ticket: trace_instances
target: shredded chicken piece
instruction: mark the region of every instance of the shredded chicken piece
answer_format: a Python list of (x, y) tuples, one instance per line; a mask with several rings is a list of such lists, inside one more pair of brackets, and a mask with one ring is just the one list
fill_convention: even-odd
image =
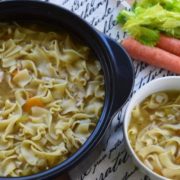
[(4, 76), (4, 72), (2, 71), (0, 71), (0, 84), (3, 80)]

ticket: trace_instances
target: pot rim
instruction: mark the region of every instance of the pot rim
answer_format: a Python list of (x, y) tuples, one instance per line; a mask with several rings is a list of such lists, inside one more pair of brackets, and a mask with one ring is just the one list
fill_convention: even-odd
[[(86, 155), (96, 146), (103, 136), (107, 127), (108, 127), (111, 121), (115, 114), (115, 112), (111, 112), (113, 107), (113, 102), (110, 101), (112, 97), (107, 97), (107, 93), (105, 91), (104, 107), (103, 107), (101, 115), (95, 128), (84, 144), (73, 154), (65, 160), (59, 164), (47, 170), (45, 170), (41, 172), (27, 176), (23, 176), (15, 178), (13, 177), (1, 177), (4, 179), (22, 179), (26, 178), (27, 179), (45, 178), (43, 177), (48, 178), (64, 172), (70, 169), (73, 165), (77, 165), (77, 163), (83, 159), (85, 155), (86, 153)], [(110, 51), (110, 47), (107, 42), (105, 38), (100, 35), (91, 25), (82, 19), (77, 15), (66, 9), (57, 5), (47, 2), (43, 1), (31, 0), (25, 1), (27, 0), (8, 0), (6, 1), (2, 1), (1, 0), (0, 5), (3, 4), (10, 5), (14, 3), (23, 3), (27, 4), (32, 5), (32, 4), (42, 6), (42, 8), (48, 8), (52, 10), (53, 9), (57, 11), (63, 11), (74, 18), (75, 18), (81, 23), (88, 28), (91, 33), (96, 37), (96, 41), (104, 46), (104, 53), (105, 51), (107, 57), (111, 59), (113, 59), (112, 54), (113, 53), (108, 51)], [(130, 58), (129, 57), (123, 48), (123, 50), (127, 57), (128, 60)], [(131, 92), (132, 90), (133, 85), (132, 83)], [(131, 67), (132, 65), (132, 61), (131, 63)], [(115, 111), (118, 112), (118, 110)], [(113, 67), (108, 67), (111, 68)]]

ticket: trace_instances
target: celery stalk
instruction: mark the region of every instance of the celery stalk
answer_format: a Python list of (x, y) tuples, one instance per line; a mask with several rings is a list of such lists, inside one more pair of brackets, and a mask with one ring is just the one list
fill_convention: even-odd
[(136, 39), (142, 43), (147, 45), (152, 46), (156, 45), (157, 41), (158, 41), (160, 32), (167, 34), (176, 38), (180, 38), (180, 0), (142, 0), (135, 3), (133, 8), (132, 11), (128, 11), (124, 10), (120, 12), (117, 18), (118, 22), (123, 25), (123, 30), (127, 32)]

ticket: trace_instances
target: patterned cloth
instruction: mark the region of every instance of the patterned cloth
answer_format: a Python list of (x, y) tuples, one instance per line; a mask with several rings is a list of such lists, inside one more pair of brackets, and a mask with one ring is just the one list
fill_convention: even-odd
[[(106, 148), (102, 152), (97, 161), (85, 172), (76, 179), (79, 180), (151, 180), (147, 175), (142, 174), (134, 164), (131, 158), (127, 152), (123, 141), (122, 124), (124, 117), (124, 113), (126, 109), (127, 103), (122, 110), (116, 115), (112, 122), (113, 130), (110, 136)], [(116, 17), (118, 13), (121, 9), (129, 9), (130, 7), (129, 3), (133, 2), (130, 0), (74, 0), (49, 0), (49, 2), (57, 4), (66, 8), (79, 15), (93, 26), (110, 37), (114, 39), (119, 42), (126, 36), (122, 33), (121, 28), (116, 22)], [(148, 66), (147, 64), (134, 62), (135, 72), (135, 76), (136, 76), (134, 89), (132, 94), (134, 93), (145, 84), (150, 81), (158, 77), (167, 76), (172, 74), (164, 70), (156, 68), (152, 66)], [(72, 177), (73, 180), (76, 178)]]

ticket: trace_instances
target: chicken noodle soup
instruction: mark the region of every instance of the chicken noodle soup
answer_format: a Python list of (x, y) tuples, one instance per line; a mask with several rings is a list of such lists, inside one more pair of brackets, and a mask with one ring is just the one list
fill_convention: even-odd
[(100, 64), (89, 48), (81, 42), (64, 31), (58, 33), (54, 32), (38, 30), (35, 25), (29, 28), (23, 25), (1, 23), (0, 28), (0, 116), (0, 176), (9, 176), (14, 177), (19, 176), (30, 175), (50, 168), (65, 160), (81, 147), (87, 139), (95, 127), (100, 116), (102, 110), (104, 99), (104, 80)]
[(135, 152), (141, 161), (149, 168), (159, 174), (168, 178), (176, 180), (180, 180), (180, 91), (169, 91), (165, 92), (161, 92), (155, 93), (148, 97), (142, 102), (133, 109), (131, 119), (128, 130), (128, 135), (132, 146)]

